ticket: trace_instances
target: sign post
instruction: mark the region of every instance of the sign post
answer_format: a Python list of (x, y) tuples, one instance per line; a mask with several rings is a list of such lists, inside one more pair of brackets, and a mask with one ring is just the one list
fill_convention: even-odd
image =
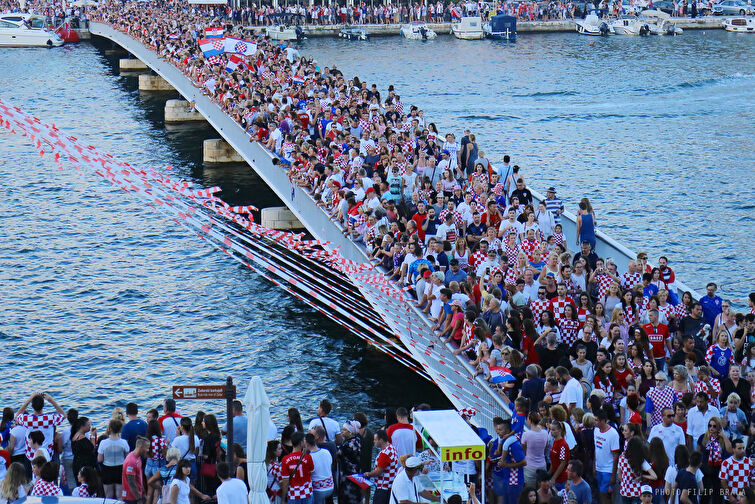
[(232, 452), (234, 440), (233, 437), (233, 402), (236, 397), (236, 389), (231, 376), (228, 376), (224, 385), (178, 385), (172, 387), (173, 398), (179, 400), (201, 400), (222, 399), (226, 399), (227, 421), (227, 441), (226, 460), (231, 466), (232, 472), (230, 474), (235, 475), (235, 466)]

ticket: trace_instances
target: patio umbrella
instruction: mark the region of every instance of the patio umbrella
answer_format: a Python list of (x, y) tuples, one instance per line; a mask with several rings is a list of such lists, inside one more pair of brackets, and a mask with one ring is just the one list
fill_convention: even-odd
[(244, 404), (248, 413), (247, 436), (247, 471), (250, 489), (248, 500), (249, 504), (269, 504), (269, 499), (266, 493), (267, 481), (267, 473), (265, 463), (268, 427), (270, 423), (269, 400), (259, 376), (252, 376), (244, 398)]

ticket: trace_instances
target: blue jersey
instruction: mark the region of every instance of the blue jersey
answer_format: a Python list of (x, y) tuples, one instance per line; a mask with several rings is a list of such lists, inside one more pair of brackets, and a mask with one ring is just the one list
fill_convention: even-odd
[(706, 358), (709, 362), (711, 367), (717, 371), (722, 377), (728, 376), (730, 364), (733, 359), (733, 351), (730, 347), (722, 348), (716, 344), (709, 347)]
[[(521, 462), (525, 457), (520, 441), (518, 440), (516, 436), (511, 436), (505, 441), (503, 448), (506, 452), (505, 463), (512, 463)], [(523, 466), (514, 469), (510, 468), (504, 468), (502, 476), (509, 485), (515, 486), (519, 486), (523, 485), (524, 481)]]
[(703, 309), (703, 315), (706, 321), (709, 325), (713, 326), (716, 316), (722, 313), (722, 298), (718, 296), (708, 297), (710, 296), (706, 295), (701, 297), (699, 301)]

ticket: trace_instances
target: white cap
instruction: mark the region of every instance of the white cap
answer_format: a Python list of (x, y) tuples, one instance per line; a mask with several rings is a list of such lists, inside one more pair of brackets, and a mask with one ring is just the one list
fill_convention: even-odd
[(652, 494), (653, 492), (652, 487), (649, 485), (642, 485), (641, 488), (641, 494), (649, 493)]
[(404, 465), (405, 464), (406, 469), (407, 468), (417, 468), (421, 466), (422, 465), (422, 461), (419, 457), (413, 456), (406, 458)]

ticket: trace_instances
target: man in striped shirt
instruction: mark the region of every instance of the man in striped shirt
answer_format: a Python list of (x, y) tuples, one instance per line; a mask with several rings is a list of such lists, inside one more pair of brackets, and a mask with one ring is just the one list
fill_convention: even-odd
[(556, 191), (555, 187), (549, 187), (546, 193), (546, 200), (545, 198), (546, 209), (553, 214), (554, 218), (554, 223), (559, 225), (560, 221), (560, 216), (564, 210), (564, 206), (562, 200), (556, 197)]

